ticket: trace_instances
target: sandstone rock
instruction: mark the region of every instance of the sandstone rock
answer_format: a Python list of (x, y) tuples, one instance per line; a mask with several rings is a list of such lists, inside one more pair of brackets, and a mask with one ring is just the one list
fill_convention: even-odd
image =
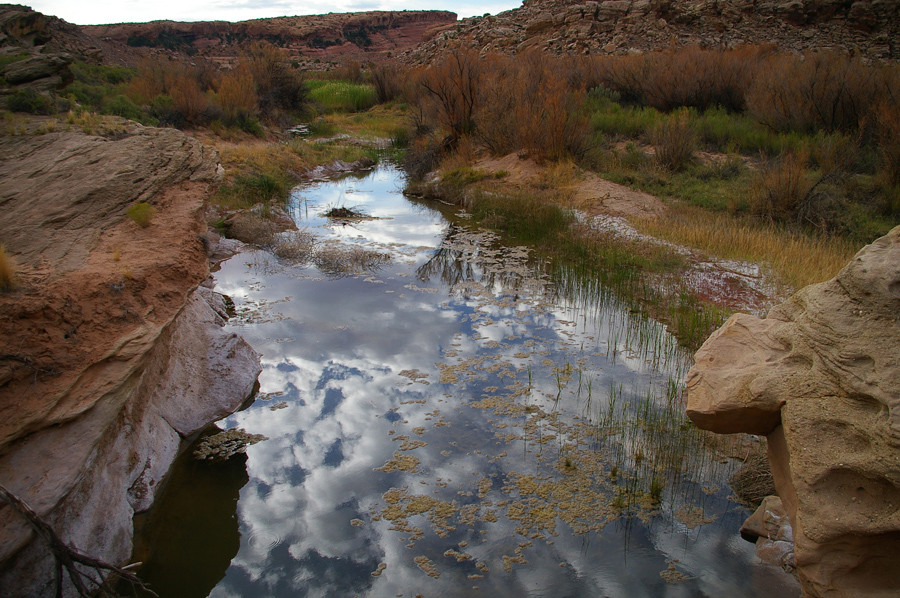
[(757, 555), (760, 559), (783, 568), (786, 572), (792, 572), (795, 567), (793, 532), (790, 521), (780, 498), (776, 496), (770, 496), (765, 498), (755, 512), (742, 526), (740, 532), (744, 538), (755, 543), (757, 548)]
[(73, 61), (73, 56), (66, 54), (38, 54), (6, 65), (0, 70), (0, 74), (5, 78), (8, 83), (15, 85), (31, 82), (40, 79), (52, 77), (60, 77), (60, 81), (64, 84), (71, 82), (73, 77), (67, 66)]
[[(743, 44), (772, 44), (789, 51), (823, 50), (829, 48), (855, 52), (872, 59), (898, 59), (897, 45), (875, 41), (881, 36), (894, 40), (900, 38), (900, 19), (896, 18), (900, 5), (897, 0), (771, 0), (687, 0), (679, 3), (666, 0), (607, 0), (598, 3), (573, 0), (538, 0), (523, 3), (522, 7), (501, 13), (497, 18), (513, 27), (527, 30), (528, 44), (519, 39), (512, 43), (499, 31), (483, 28), (473, 19), (465, 19), (458, 24), (454, 42), (466, 45), (479, 36), (479, 47), (490, 46), (507, 52), (520, 51), (529, 47), (540, 47), (553, 54), (582, 53), (587, 47), (607, 53), (644, 52), (664, 49), (673, 45), (700, 44), (706, 47), (730, 48)], [(438, 37), (422, 44), (409, 54), (408, 61), (415, 64), (426, 64), (438, 57), (451, 43)], [(582, 30), (576, 27), (565, 27), (579, 21), (593, 22), (607, 27), (594, 30), (622, 37), (625, 42), (609, 44), (607, 40), (579, 40)]]
[[(115, 140), (72, 132), (2, 138), (0, 145), (0, 237), (19, 265), (20, 288), (0, 298), (0, 480), (53, 525), (64, 540), (103, 560), (120, 563), (130, 555), (133, 512), (147, 508), (183, 437), (238, 407), (250, 392), (260, 369), (257, 354), (236, 335), (223, 333), (224, 303), (208, 287), (198, 286), (208, 275), (202, 208), (215, 180), (216, 155), (179, 131), (148, 129), (134, 125), (123, 129)], [(7, 506), (0, 507), (0, 596), (39, 596), (52, 594), (52, 561), (45, 547)], [(128, 205), (137, 200), (151, 202), (157, 210), (149, 226), (141, 229), (124, 214)]]
[(767, 435), (770, 460), (777, 487), (793, 525), (798, 576), (807, 595), (881, 596), (900, 587), (900, 572), (888, 562), (900, 549), (900, 313), (900, 226), (863, 249), (833, 280), (805, 288), (761, 320), (748, 316), (735, 316), (700, 348), (688, 381), (688, 414), (699, 426), (718, 432), (742, 431)]

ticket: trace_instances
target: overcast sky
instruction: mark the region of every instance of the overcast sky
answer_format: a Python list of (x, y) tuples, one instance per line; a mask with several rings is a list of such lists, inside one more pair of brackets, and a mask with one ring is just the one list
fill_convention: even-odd
[(41, 13), (60, 17), (69, 22), (81, 25), (126, 22), (144, 22), (154, 20), (197, 21), (223, 20), (232, 21), (271, 17), (379, 10), (419, 10), (426, 9), (447, 10), (457, 13), (461, 18), (488, 13), (494, 14), (520, 6), (522, 0), (487, 0), (480, 2), (472, 0), (282, 0), (35, 0), (23, 2)]

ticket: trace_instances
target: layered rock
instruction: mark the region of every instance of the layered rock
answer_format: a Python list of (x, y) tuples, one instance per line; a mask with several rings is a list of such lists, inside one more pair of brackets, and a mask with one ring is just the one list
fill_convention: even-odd
[[(284, 48), (294, 59), (339, 56), (370, 60), (390, 52), (394, 53), (407, 50), (430, 38), (435, 28), (456, 22), (457, 14), (446, 11), (371, 11), (354, 13), (282, 17), (252, 20), (233, 23), (221, 21), (189, 22), (162, 21), (86, 26), (81, 28), (82, 32), (92, 37), (108, 58), (115, 57), (121, 62), (130, 62), (147, 52), (164, 52), (197, 55), (212, 58), (233, 57), (245, 50), (250, 44), (262, 41)], [(132, 48), (132, 53), (123, 52), (123, 48)]]
[(806, 596), (887, 596), (900, 587), (900, 572), (893, 563), (900, 550), (900, 231), (899, 227), (866, 247), (831, 281), (808, 287), (771, 311), (765, 320), (738, 313), (710, 337), (696, 354), (696, 362), (688, 377), (688, 414), (700, 427), (722, 433), (743, 432), (766, 435), (776, 487), (792, 522), (797, 572)]
[[(19, 288), (0, 297), (0, 482), (23, 499), (71, 545), (109, 562), (123, 562), (131, 554), (132, 514), (148, 507), (183, 438), (237, 408), (250, 394), (260, 368), (257, 354), (240, 338), (223, 330), (225, 310), (221, 297), (200, 284), (209, 276), (202, 208), (218, 173), (215, 153), (176, 130), (144, 128), (130, 123), (110, 138), (67, 132), (0, 138), (0, 240), (17, 263)], [(0, 507), (0, 594), (7, 596), (38, 596), (52, 594), (53, 562), (43, 542), (34, 538), (24, 521), (6, 505)], [(150, 203), (155, 211), (148, 227), (142, 228), (125, 215), (128, 207), (139, 201)]]
[(900, 59), (900, 19), (896, 18), (900, 8), (899, 0), (862, 0), (855, 2), (832, 0), (693, 0), (674, 2), (667, 0), (526, 0), (522, 7), (490, 16), (470, 18), (444, 30), (407, 56), (408, 61), (419, 64), (429, 62), (453, 44), (488, 52), (514, 53), (534, 48), (556, 54), (617, 54), (648, 51), (683, 45), (700, 45), (708, 47), (731, 47), (741, 44), (774, 44), (785, 50), (837, 49), (879, 59)]

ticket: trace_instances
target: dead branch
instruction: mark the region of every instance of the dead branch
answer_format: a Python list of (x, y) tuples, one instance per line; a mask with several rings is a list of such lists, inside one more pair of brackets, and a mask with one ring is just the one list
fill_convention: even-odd
[[(55, 594), (58, 598), (62, 597), (62, 571), (64, 567), (70, 579), (81, 597), (88, 598), (99, 592), (100, 596), (117, 596), (104, 582), (105, 574), (113, 574), (128, 582), (134, 587), (157, 597), (130, 569), (140, 565), (136, 563), (121, 567), (108, 563), (85, 554), (65, 544), (50, 525), (32, 510), (23, 500), (0, 485), (0, 498), (8, 504), (27, 521), (36, 534), (46, 542), (56, 561), (55, 574)], [(99, 579), (78, 568), (77, 564), (92, 570)], [(89, 589), (90, 584), (96, 587), (93, 590)]]

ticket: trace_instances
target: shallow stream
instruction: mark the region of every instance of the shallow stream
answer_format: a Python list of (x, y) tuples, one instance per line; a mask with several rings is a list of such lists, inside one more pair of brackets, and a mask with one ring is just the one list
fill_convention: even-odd
[[(294, 265), (264, 250), (247, 250), (230, 259), (215, 275), (217, 290), (233, 298), (236, 314), (228, 325), (264, 355), (259, 395), (250, 407), (218, 423), (268, 437), (224, 465), (181, 458), (151, 514), (141, 519), (134, 557), (145, 562), (142, 574), (162, 596), (614, 596), (776, 596), (800, 594), (794, 578), (760, 561), (736, 532), (749, 512), (731, 499), (726, 481), (738, 461), (717, 456), (683, 418), (679, 389), (690, 360), (660, 325), (622, 307), (615, 298), (534, 257), (528, 249), (507, 245), (493, 234), (470, 227), (458, 208), (404, 198), (402, 172), (382, 165), (367, 175), (298, 188), (290, 208), (299, 226), (317, 237), (320, 260)], [(348, 255), (350, 246), (387, 256), (354, 275), (320, 256)], [(337, 221), (322, 216), (330, 207), (354, 207), (369, 218)]]

